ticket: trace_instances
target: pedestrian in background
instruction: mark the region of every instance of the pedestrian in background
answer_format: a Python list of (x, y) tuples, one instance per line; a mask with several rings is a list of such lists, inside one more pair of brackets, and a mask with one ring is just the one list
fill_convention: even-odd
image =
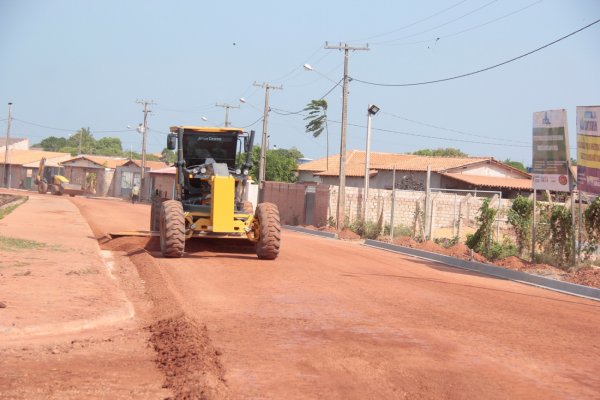
[(131, 200), (132, 204), (135, 204), (136, 201), (139, 201), (139, 197), (140, 189), (138, 185), (136, 183), (132, 189), (131, 196)]

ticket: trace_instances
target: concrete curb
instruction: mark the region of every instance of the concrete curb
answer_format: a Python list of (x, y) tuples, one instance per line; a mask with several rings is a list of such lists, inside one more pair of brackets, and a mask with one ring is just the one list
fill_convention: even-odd
[(9, 203), (3, 204), (5, 205), (0, 206), (0, 209), (4, 209), (9, 207), (19, 205), (25, 203), (29, 198), (29, 196), (15, 196), (18, 197), (18, 198)]
[(404, 254), (428, 260), (438, 262), (453, 267), (477, 272), (483, 274), (536, 286), (555, 291), (595, 300), (600, 302), (600, 289), (585, 286), (567, 282), (559, 281), (518, 271), (511, 270), (483, 263), (459, 259), (452, 257), (425, 251), (373, 240), (366, 239), (364, 245), (385, 250)]
[(338, 238), (337, 233), (325, 232), (312, 229), (302, 228), (303, 227), (284, 225), (283, 227), (286, 229), (303, 233), (318, 236), (327, 238), (336, 239)]

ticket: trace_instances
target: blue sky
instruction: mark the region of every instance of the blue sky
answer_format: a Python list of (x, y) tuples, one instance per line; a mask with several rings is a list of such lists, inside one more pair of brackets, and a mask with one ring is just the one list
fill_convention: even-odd
[[(600, 18), (600, 0), (530, 0), (340, 1), (241, 1), (219, 2), (181, 1), (66, 1), (0, 0), (0, 128), (4, 134), (8, 101), (13, 103), (12, 136), (28, 136), (33, 144), (48, 136), (66, 136), (82, 127), (90, 127), (95, 137), (114, 136), (121, 138), (124, 149), (141, 149), (141, 135), (125, 127), (142, 122), (140, 99), (153, 100), (148, 148), (152, 153), (165, 147), (165, 134), (172, 125), (223, 125), (225, 112), (216, 102), (241, 106), (229, 112), (232, 125), (260, 131), (265, 92), (253, 82), (284, 86), (272, 92), (269, 122), (270, 147), (299, 148), (307, 157), (318, 158), (326, 155), (326, 134), (316, 139), (305, 132), (302, 116), (297, 114), (310, 100), (322, 97), (343, 77), (343, 52), (324, 49), (325, 44), (349, 43), (358, 47), (369, 43), (370, 50), (350, 53), (349, 75), (359, 80), (381, 83), (413, 83), (455, 76), (497, 64), (547, 44)], [(436, 84), (406, 87), (379, 87), (351, 81), (348, 112), (348, 149), (365, 149), (366, 109), (371, 102), (382, 108), (373, 120), (372, 151), (409, 152), (424, 148), (456, 147), (471, 155), (531, 162), (532, 112), (553, 109), (567, 108), (571, 146), (575, 157), (575, 106), (600, 104), (600, 23), (530, 56), (477, 75)], [(330, 154), (339, 153), (341, 110), (341, 88), (335, 88), (328, 96)], [(307, 62), (316, 70), (308, 73), (301, 66)], [(248, 101), (240, 105), (240, 96)]]

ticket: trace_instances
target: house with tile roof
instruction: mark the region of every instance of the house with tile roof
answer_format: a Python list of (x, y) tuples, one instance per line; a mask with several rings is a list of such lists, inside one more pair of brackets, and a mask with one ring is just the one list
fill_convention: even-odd
[(8, 186), (8, 177), (10, 173), (10, 187), (14, 188), (35, 189), (34, 179), (37, 174), (39, 163), (42, 158), (46, 158), (46, 168), (54, 169), (53, 173), (60, 173), (60, 163), (73, 157), (69, 153), (53, 152), (37, 150), (15, 149), (9, 149), (7, 164), (4, 162), (5, 154), (0, 155), (0, 182), (4, 187)]
[[(109, 196), (129, 198), (132, 187), (136, 184), (140, 185), (141, 179), (141, 161), (120, 157), (115, 157), (91, 155), (79, 155), (63, 162), (62, 164), (65, 168), (65, 176), (74, 183), (81, 184), (85, 189), (87, 193), (93, 194), (99, 196)], [(163, 168), (167, 166), (164, 162), (146, 161), (145, 171), (147, 175), (151, 170)]]
[[(415, 190), (426, 190), (427, 168), (431, 168), (431, 187), (442, 189), (501, 191), (504, 198), (532, 192), (531, 175), (501, 162), (491, 157), (438, 157), (403, 154), (372, 152), (370, 157), (369, 180), (369, 187), (375, 189), (391, 189), (394, 181), (394, 169), (396, 173), (395, 184), (396, 189)], [(299, 182), (316, 182), (335, 186), (339, 184), (339, 154), (298, 165), (298, 174)], [(364, 187), (366, 153), (359, 150), (352, 150), (347, 153), (345, 169), (346, 169), (346, 187)]]

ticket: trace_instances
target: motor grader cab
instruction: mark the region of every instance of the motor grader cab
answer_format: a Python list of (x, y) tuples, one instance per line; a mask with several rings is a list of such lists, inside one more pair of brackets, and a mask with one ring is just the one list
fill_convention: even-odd
[(63, 167), (46, 167), (46, 158), (41, 158), (38, 168), (38, 172), (34, 181), (37, 186), (38, 192), (42, 194), (47, 193), (49, 189), (52, 195), (60, 195), (67, 194), (71, 196), (80, 195), (84, 193), (81, 185), (73, 184), (64, 176)]
[[(270, 203), (260, 203), (254, 211), (251, 203), (247, 201), (248, 177), (252, 162), (251, 158), (254, 135), (254, 130), (247, 135), (241, 129), (231, 128), (180, 126), (171, 128), (167, 141), (167, 148), (177, 152), (176, 169), (176, 199), (153, 203), (151, 215), (151, 230), (159, 228), (161, 252), (166, 257), (180, 257), (184, 255), (185, 241), (197, 237), (233, 238), (249, 240), (255, 244), (256, 254), (261, 259), (275, 259), (278, 255), (280, 247), (280, 220), (277, 205)], [(241, 154), (242, 147), (246, 154), (245, 160), (237, 160), (238, 149)]]

